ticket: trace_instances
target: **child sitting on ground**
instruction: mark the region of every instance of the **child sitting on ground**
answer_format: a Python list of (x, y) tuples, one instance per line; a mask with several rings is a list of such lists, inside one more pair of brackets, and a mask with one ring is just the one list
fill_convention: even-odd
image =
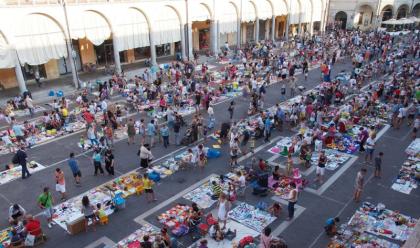
[(279, 203), (275, 202), (276, 203), (272, 203), (274, 204), (268, 208), (268, 210), (270, 214), (276, 217), (280, 217), (281, 209), (281, 207)]

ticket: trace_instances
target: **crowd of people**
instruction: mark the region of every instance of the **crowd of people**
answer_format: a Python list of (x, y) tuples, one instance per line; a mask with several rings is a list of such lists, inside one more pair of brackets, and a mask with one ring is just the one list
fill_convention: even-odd
[[(151, 169), (154, 158), (152, 151), (159, 143), (164, 147), (195, 144), (196, 148), (189, 148), (179, 164), (180, 169), (198, 167), (204, 170), (207, 159), (205, 149), (206, 138), (210, 132), (217, 133), (223, 144), (229, 145), (230, 167), (236, 169), (239, 156), (254, 152), (257, 139), (264, 137), (264, 142), (269, 142), (273, 131), (311, 129), (310, 133), (299, 134), (288, 151), (287, 168), (283, 173), (278, 167), (272, 171), (263, 160), (257, 161), (253, 158), (254, 171), (271, 173), (275, 184), (284, 176), (291, 176), (294, 167), (292, 154), (298, 152), (299, 161), (306, 167), (311, 166), (311, 155), (315, 150), (319, 151), (315, 183), (323, 184), (327, 157), (322, 148), (336, 143), (346, 131), (346, 123), (361, 124), (357, 137), (359, 152), (364, 154), (366, 164), (372, 164), (375, 168), (375, 177), (380, 178), (384, 153), (376, 151), (376, 138), (379, 127), (378, 123), (370, 121), (371, 118), (385, 118), (395, 130), (406, 124), (412, 128), (412, 139), (416, 138), (420, 122), (417, 103), (420, 98), (420, 89), (417, 82), (419, 74), (419, 38), (417, 34), (411, 34), (401, 37), (393, 37), (386, 33), (334, 30), (322, 36), (296, 37), (293, 41), (275, 43), (268, 41), (248, 45), (235, 51), (228, 50), (220, 59), (222, 63), (229, 56), (233, 58), (217, 69), (219, 73), (215, 74), (206, 63), (174, 62), (158, 68), (153, 67), (132, 78), (127, 78), (124, 73), (113, 76), (110, 80), (98, 83), (98, 96), (92, 96), (92, 82), (73, 102), (63, 97), (52, 102), (50, 111), (46, 111), (38, 118), (26, 121), (12, 114), (14, 110), (28, 108), (31, 117), (35, 116), (33, 98), (29, 93), (8, 102), (1, 115), (9, 127), (1, 134), (5, 149), (14, 154), (12, 163), (22, 166), (22, 179), (31, 176), (28, 170), (26, 149), (35, 144), (31, 137), (50, 130), (70, 132), (69, 125), (80, 122), (81, 135), (79, 145), (82, 151), (92, 149), (92, 162), (95, 175), (107, 173), (115, 177), (115, 158), (113, 154), (115, 139), (127, 138), (127, 145), (138, 145), (139, 166), (144, 169)], [(212, 192), (218, 200), (217, 223), (212, 226), (210, 237), (219, 240), (228, 235), (236, 235), (233, 230), (224, 230), (231, 201), (245, 194), (248, 176), (238, 172), (236, 180), (225, 193), (217, 182), (212, 182)], [(22, 206), (15, 204), (9, 209), (9, 221), (13, 225), (11, 243), (25, 240), (28, 234), (40, 238), (40, 223), (25, 211)], [(320, 80), (321, 84), (313, 90), (303, 94), (305, 89), (297, 79), (297, 74), (302, 73), (307, 81), (309, 70), (318, 64), (321, 71)], [(100, 205), (93, 206), (86, 195), (82, 201), (83, 211), (86, 221), (86, 229), (91, 221), (94, 227), (104, 214)], [(54, 198), (47, 186), (37, 200), (38, 205), (47, 217), (48, 227), (52, 226)], [(229, 99), (227, 110), (230, 120), (223, 120), (219, 130), (215, 130), (216, 117), (213, 106), (223, 99)], [(145, 235), (141, 247), (172, 247), (173, 240), (163, 228), (153, 245)], [(279, 103), (267, 110), (265, 99), (269, 86), (280, 82)], [(342, 57), (351, 57), (353, 66), (352, 71), (339, 73), (336, 78), (331, 78), (331, 72)], [(67, 199), (64, 172), (58, 167), (55, 172), (56, 190), (63, 201)], [(292, 181), (288, 202), (288, 220), (294, 218), (294, 207), (298, 199), (298, 186)], [(364, 186), (364, 177), (367, 170), (364, 166), (357, 175), (355, 182), (354, 201), (359, 202)], [(68, 163), (76, 183), (80, 187), (82, 175), (75, 154), (71, 152)], [(248, 116), (242, 119), (236, 111), (237, 100), (228, 98), (233, 94), (249, 101)], [(146, 174), (141, 176), (148, 202), (156, 201), (152, 182)], [(278, 242), (271, 238), (271, 229), (266, 228), (260, 238), (260, 247), (274, 247), (269, 245)], [(204, 216), (202, 211), (194, 204), (189, 219), (191, 226), (196, 226)], [(329, 219), (325, 229), (329, 236), (336, 232), (338, 217)], [(123, 104), (114, 104), (109, 97), (119, 93), (125, 100)], [(271, 214), (278, 216), (281, 210), (278, 203), (270, 208)], [(335, 115), (325, 125), (325, 120), (333, 108), (338, 109)], [(297, 100), (286, 106), (280, 103), (290, 97)], [(202, 240), (200, 247), (205, 248), (207, 240)], [(183, 119), (189, 114), (193, 115), (190, 121)], [(388, 75), (388, 80), (377, 75)], [(298, 143), (299, 151), (294, 150)]]

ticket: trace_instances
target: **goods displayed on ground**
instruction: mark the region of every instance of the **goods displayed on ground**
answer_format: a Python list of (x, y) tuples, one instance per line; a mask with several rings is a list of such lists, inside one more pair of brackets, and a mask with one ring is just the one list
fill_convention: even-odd
[(225, 178), (225, 179), (222, 184), (220, 178), (221, 177), (213, 176), (210, 180), (206, 182), (197, 188), (184, 195), (183, 198), (184, 198), (191, 201), (196, 203), (197, 204), (199, 208), (204, 209), (210, 208), (213, 204), (217, 202), (217, 198), (212, 198), (213, 194), (211, 184), (214, 180), (218, 185), (220, 185), (224, 191), (227, 191), (228, 187), (229, 177)]
[(391, 187), (393, 189), (402, 193), (406, 194), (410, 194), (412, 190), (417, 188), (420, 181), (420, 161), (414, 161), (409, 159), (404, 162), (395, 180)]
[[(22, 169), (20, 165), (14, 167), (4, 171), (0, 172), (0, 185), (3, 184), (7, 183), (20, 178), (22, 177), (21, 169), (22, 171)], [(30, 174), (37, 172), (46, 168), (46, 167), (34, 161), (32, 161), (28, 163), (27, 162), (27, 167)]]
[(420, 138), (416, 138), (415, 140), (411, 142), (409, 146), (407, 147), (405, 151), (408, 155), (412, 157), (416, 157), (420, 155)]
[(121, 192), (124, 198), (125, 198), (132, 195), (136, 193), (139, 193), (143, 191), (142, 184), (142, 182), (138, 177), (136, 173), (130, 173), (130, 174), (119, 177), (110, 182), (107, 183), (101, 186), (103, 188), (112, 192)]
[(140, 248), (141, 246), (141, 242), (143, 242), (143, 237), (147, 235), (148, 237), (149, 235), (149, 240), (150, 242), (154, 242), (155, 238), (155, 236), (160, 234), (160, 230), (155, 227), (148, 224), (144, 224), (140, 229), (138, 229), (128, 236), (122, 240), (117, 243), (116, 248)]
[(10, 243), (10, 230), (11, 232), (10, 228), (7, 228), (0, 231), (0, 248), (7, 247)]
[[(331, 149), (324, 149), (326, 157), (327, 157), (327, 163), (324, 167), (329, 170), (334, 170), (338, 168), (341, 165), (348, 161), (351, 157), (351, 156), (345, 153), (342, 153), (338, 151)], [(311, 160), (311, 164), (315, 166), (317, 166), (319, 157), (319, 153), (317, 152), (313, 152), (312, 155)]]
[(258, 232), (262, 232), (262, 230), (276, 219), (276, 218), (269, 213), (263, 210), (261, 210), (253, 206), (246, 203), (241, 203), (237, 206), (228, 212), (228, 217), (244, 225)]
[(190, 212), (193, 209), (189, 206), (179, 204), (174, 207), (157, 216), (158, 221), (162, 224), (170, 229), (171, 229), (185, 223), (186, 222)]
[(74, 222), (85, 218), (81, 211), (82, 207), (82, 196), (87, 195), (90, 201), (91, 205), (96, 206), (99, 202), (106, 215), (110, 215), (114, 212), (113, 195), (109, 192), (103, 190), (99, 188), (95, 188), (82, 195), (73, 198), (61, 203), (54, 207), (53, 221), (65, 230), (68, 231), (67, 225)]
[[(375, 205), (368, 202), (364, 202), (351, 218), (347, 224), (340, 226), (338, 234), (331, 241), (329, 247), (333, 248), (350, 247), (382, 247), (386, 248), (390, 247), (395, 248), (400, 246), (394, 243), (405, 242), (413, 232), (417, 220), (394, 211), (386, 209), (384, 205), (380, 203)], [(392, 242), (388, 241), (382, 238), (390, 239)]]

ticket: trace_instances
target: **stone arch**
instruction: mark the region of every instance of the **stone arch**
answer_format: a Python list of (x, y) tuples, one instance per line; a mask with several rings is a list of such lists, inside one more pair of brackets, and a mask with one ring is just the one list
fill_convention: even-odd
[(71, 29), (70, 33), (72, 39), (81, 39), (85, 38), (90, 41), (93, 45), (98, 46), (102, 44), (107, 39), (114, 35), (114, 30), (112, 25), (109, 19), (102, 13), (96, 10), (92, 9), (87, 9), (82, 12), (81, 15), (71, 16), (69, 20), (69, 24)]
[(16, 50), (19, 56), (21, 64), (37, 65), (45, 63), (52, 59), (59, 59), (67, 56), (66, 39), (66, 33), (62, 25), (56, 19), (49, 15), (44, 13), (35, 12), (24, 16), (18, 24), (15, 31), (15, 42)]
[(408, 5), (406, 4), (402, 4), (397, 8), (396, 15), (396, 19), (399, 19), (408, 17), (409, 13), (409, 9), (410, 9)]
[(8, 39), (4, 33), (0, 30), (0, 70), (3, 69), (12, 68), (16, 66), (15, 54), (15, 50), (13, 48), (10, 44)]
[(381, 21), (385, 21), (390, 19), (392, 18), (394, 14), (394, 10), (392, 5), (387, 5), (383, 7), (380, 14)]
[(170, 5), (166, 5), (159, 9), (159, 16), (157, 20), (154, 20), (154, 28), (153, 32), (155, 39), (155, 45), (160, 45), (170, 43), (177, 42), (181, 40), (181, 29), (182, 21), (180, 16), (178, 12)]
[(370, 4), (368, 3), (362, 3), (356, 8), (357, 10), (357, 14), (355, 15), (355, 19), (354, 21), (357, 26), (362, 26), (367, 27), (371, 25), (373, 21), (374, 13), (375, 8)]
[(335, 14), (334, 20), (338, 26), (342, 29), (345, 29), (347, 24), (347, 17), (348, 19), (347, 13), (343, 11), (340, 11)]
[(412, 15), (418, 18), (420, 18), (420, 3), (416, 3), (418, 4), (415, 4), (412, 10)]
[(214, 19), (214, 14), (211, 9), (206, 3), (200, 2), (200, 5), (204, 6), (206, 8), (210, 15), (210, 19)]
[(142, 47), (146, 47), (150, 45), (150, 35), (152, 32), (150, 18), (146, 15), (144, 11), (137, 7), (132, 6), (128, 7), (124, 16), (119, 19), (117, 35), (118, 37), (118, 50), (122, 51)]
[(271, 7), (273, 17), (275, 14), (275, 9), (274, 5), (271, 0), (267, 0), (265, 1), (269, 2), (269, 3)]

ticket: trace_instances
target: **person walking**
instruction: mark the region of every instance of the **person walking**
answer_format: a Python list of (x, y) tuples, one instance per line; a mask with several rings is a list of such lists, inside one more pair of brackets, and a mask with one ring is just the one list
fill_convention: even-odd
[(115, 161), (114, 156), (111, 149), (107, 149), (105, 153), (105, 169), (108, 173), (109, 175), (114, 176), (114, 169)]
[(325, 167), (327, 163), (327, 157), (325, 154), (325, 150), (321, 151), (319, 156), (318, 163), (316, 170), (316, 176), (315, 182), (319, 182), (321, 184), (323, 183), (323, 179), (325, 172)]
[(89, 199), (87, 195), (84, 195), (82, 199), (82, 207), (81, 211), (83, 214), (85, 218), (85, 222), (84, 220), (85, 226), (85, 232), (89, 231), (88, 230), (89, 221), (91, 221), (93, 230), (96, 231), (96, 227), (95, 227), (97, 218), (95, 214), (96, 208), (95, 210), (95, 206), (91, 204)]
[(374, 150), (375, 148), (376, 141), (375, 140), (376, 136), (377, 135), (373, 134), (366, 140), (365, 148), (365, 162), (368, 163), (372, 163)]
[(101, 174), (104, 174), (104, 171), (102, 167), (102, 157), (99, 149), (95, 149), (92, 157), (94, 168), (94, 177), (95, 175), (96, 177), (99, 170)]
[(149, 163), (153, 158), (153, 156), (150, 150), (150, 146), (149, 144), (145, 144), (141, 146), (138, 152), (138, 154), (140, 158), (140, 166), (145, 169), (146, 169), (149, 167)]
[(353, 199), (357, 204), (360, 200), (361, 194), (363, 190), (364, 184), (364, 182), (365, 176), (367, 172), (366, 168), (361, 168), (359, 172), (357, 174), (355, 182), (355, 189), (353, 197)]
[(80, 186), (80, 179), (82, 175), (80, 170), (78, 164), (77, 160), (74, 158), (74, 154), (72, 151), (69, 156), (68, 164), (72, 172), (73, 176), (75, 180), (76, 186)]
[(147, 135), (149, 139), (150, 145), (150, 147), (153, 147), (154, 143), (154, 136), (156, 135), (156, 131), (155, 122), (153, 119), (148, 123), (147, 128)]
[(284, 82), (283, 81), (281, 88), (281, 96), (280, 101), (285, 101), (286, 99), (286, 86)]
[(128, 122), (127, 123), (127, 131), (128, 139), (127, 143), (128, 145), (133, 144), (135, 143), (134, 139), (136, 134), (136, 130), (135, 128), (133, 119), (130, 118)]
[(377, 178), (381, 178), (381, 173), (382, 159), (384, 154), (383, 152), (379, 152), (377, 156), (375, 158), (375, 164), (374, 162), (375, 167), (374, 176)]
[(174, 135), (175, 143), (178, 147), (180, 144), (180, 135), (181, 123), (179, 119), (180, 118), (175, 118), (174, 125), (173, 124), (173, 129)]
[(267, 226), (267, 228), (266, 226), (260, 236), (260, 243), (258, 247), (259, 248), (267, 248), (271, 247), (271, 243), (272, 239), (271, 234), (271, 228)]
[(223, 193), (221, 193), (217, 204), (218, 210), (218, 222), (221, 223), (222, 221), (223, 225), (222, 229), (223, 231), (226, 227), (226, 225), (228, 213), (230, 209), (229, 201), (227, 199), (226, 195)]
[(271, 135), (271, 131), (273, 122), (272, 117), (267, 117), (264, 124), (264, 133), (265, 137), (264, 142), (270, 142), (269, 138), (270, 138)]
[(53, 210), (52, 205), (53, 207), (54, 201), (52, 194), (50, 192), (48, 187), (44, 187), (43, 192), (38, 196), (37, 201), (38, 206), (43, 210), (43, 214), (46, 216), (49, 229), (50, 228), (52, 228), (53, 222), (52, 223)]
[(288, 200), (288, 216), (287, 220), (289, 220), (289, 221), (293, 219), (294, 215), (295, 208), (294, 207), (297, 202), (298, 196), (298, 192), (296, 188), (296, 184), (293, 182), (289, 184), (289, 185), (291, 189), (289, 193)]
[(231, 121), (233, 119), (234, 109), (234, 105), (235, 105), (234, 101), (231, 101), (229, 106), (228, 109), (229, 114), (230, 118)]
[(56, 191), (60, 193), (61, 195), (61, 199), (62, 201), (66, 200), (66, 196), (65, 181), (64, 173), (60, 168), (56, 168), (54, 175), (55, 175), (56, 185)]
[(160, 129), (160, 133), (162, 137), (163, 141), (163, 144), (166, 149), (169, 145), (169, 129), (167, 125), (168, 124), (163, 124), (163, 125)]
[(32, 98), (28, 95), (27, 95), (25, 99), (25, 104), (29, 111), (30, 115), (30, 117), (33, 117), (34, 115), (34, 106)]
[(27, 167), (27, 156), (24, 145), (20, 145), (18, 150), (15, 155), (12, 162), (20, 165), (21, 167), (21, 169), (22, 179), (26, 179), (26, 178), (31, 176)]
[(142, 178), (141, 179), (145, 193), (146, 193), (146, 198), (148, 203), (155, 201), (157, 201), (157, 197), (156, 199), (152, 186), (153, 186), (153, 181), (149, 179), (147, 174), (144, 174)]

